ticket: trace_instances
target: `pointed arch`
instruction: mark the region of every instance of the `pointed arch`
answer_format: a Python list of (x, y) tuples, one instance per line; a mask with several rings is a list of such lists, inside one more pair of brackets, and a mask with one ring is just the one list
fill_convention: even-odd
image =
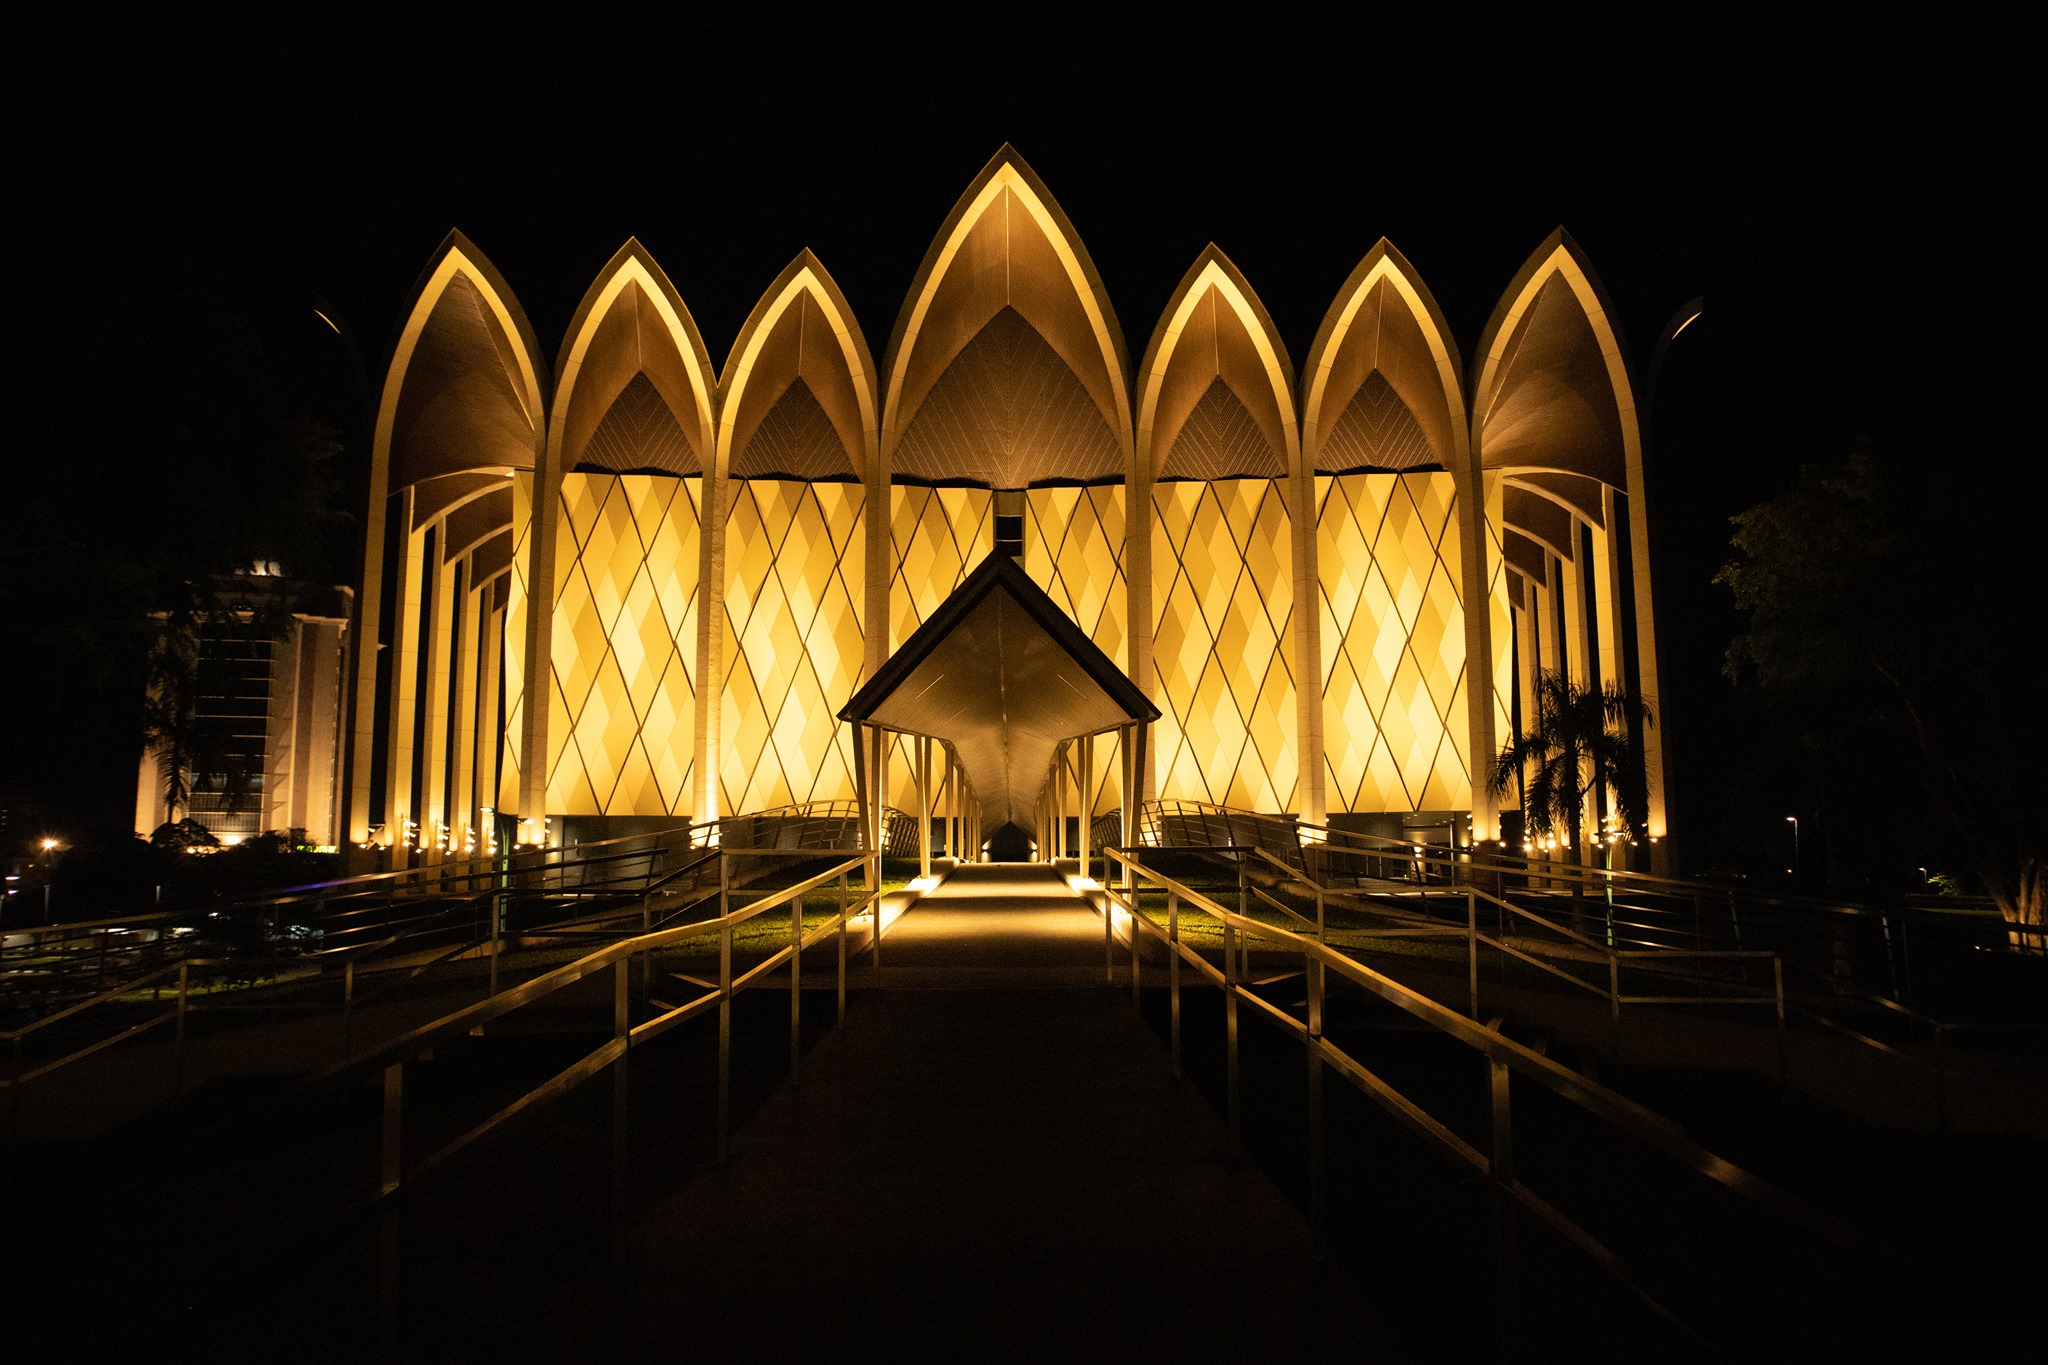
[(493, 265), (460, 231), (451, 231), (435, 251), (420, 279), (392, 349), (373, 432), (372, 477), (374, 490), (384, 494), (431, 477), (473, 470), (532, 469), (543, 420), (544, 366), (524, 311)]
[[(356, 846), (368, 843), (378, 702), (376, 685), (391, 494), (404, 494), (398, 515), (396, 576), (399, 616), (389, 623), (395, 658), (408, 658), (417, 645), (410, 616), (420, 594), (414, 580), (426, 573), (412, 520), (414, 488), (427, 483), (430, 503), (440, 500), (443, 490), (478, 491), (490, 481), (480, 475), (531, 471), (539, 459), (544, 427), (545, 367), (525, 312), (497, 269), (459, 230), (451, 230), (428, 259), (391, 347), (372, 431), (369, 495), (365, 521), (363, 590), (357, 601), (353, 726), (349, 758), (348, 837)], [(396, 848), (405, 809), (391, 809), (394, 797), (386, 795), (386, 843)], [(409, 711), (394, 707), (393, 732), (409, 753)]]
[[(867, 343), (841, 290), (813, 253), (806, 248), (775, 278), (742, 327), (720, 377), (716, 470), (719, 479), (777, 472), (794, 478), (843, 477), (863, 482), (878, 452), (880, 428), (875, 371)], [(839, 459), (828, 473), (819, 438), (829, 435), (838, 441)], [(793, 461), (804, 468), (777, 468)]]
[[(1641, 434), (1627, 347), (1604, 289), (1576, 241), (1561, 226), (1540, 244), (1510, 282), (1482, 335), (1473, 368), (1472, 443), (1480, 467), (1516, 478), (1513, 515), (1505, 498), (1489, 517), (1508, 539), (1560, 550), (1553, 542), (1561, 533), (1571, 539), (1554, 561), (1561, 566), (1566, 639), (1560, 643), (1560, 662), (1590, 682), (1615, 682), (1637, 691), (1656, 713), (1660, 702)], [(1668, 862), (1662, 730), (1653, 726), (1643, 737), (1649, 789), (1648, 827), (1653, 865), (1661, 870)], [(1587, 515), (1572, 502), (1589, 504), (1596, 488), (1601, 501), (1598, 518)]]
[(1503, 295), (1481, 337), (1477, 355), (1472, 441), (1485, 469), (1550, 469), (1585, 475), (1618, 488), (1626, 486), (1629, 468), (1641, 458), (1634, 392), (1624, 345), (1605, 295), (1576, 242), (1560, 227), (1529, 257)]
[[(620, 473), (646, 469), (675, 474), (701, 472), (712, 446), (716, 383), (699, 330), (672, 283), (637, 238), (629, 239), (608, 262), (582, 298), (562, 345), (548, 441), (549, 464), (555, 474), (589, 463)], [(650, 463), (628, 464), (639, 455)]]
[[(518, 745), (516, 810), (534, 839), (544, 815), (668, 815), (687, 802), (688, 773), (696, 755), (695, 682), (688, 670), (702, 650), (694, 625), (702, 558), (697, 502), (686, 480), (702, 473), (715, 441), (716, 382), (698, 327), (666, 274), (636, 237), (615, 252), (586, 292), (564, 338), (545, 451), (533, 482), (530, 531), (512, 581), (511, 621), (521, 628), (518, 662), (506, 661), (507, 712)], [(557, 614), (571, 635), (555, 641)]]
[(740, 330), (722, 374), (708, 545), (704, 622), (704, 755), (696, 796), (702, 817), (855, 795), (850, 736), (835, 723), (836, 710), (878, 658), (866, 624), (877, 618), (872, 571), (880, 413), (872, 357), (844, 295), (814, 254), (805, 249), (774, 279)]
[(1286, 349), (1266, 310), (1239, 270), (1217, 246), (1210, 244), (1183, 277), (1156, 327), (1139, 370), (1137, 443), (1146, 471), (1157, 479), (1177, 457), (1186, 464), (1188, 477), (1213, 478), (1245, 473), (1284, 478), (1299, 467), (1299, 431), (1294, 400), (1294, 374)]
[(1440, 308), (1405, 257), (1383, 237), (1349, 275), (1322, 321), (1305, 363), (1302, 419), (1304, 457), (1316, 470), (1337, 473), (1361, 466), (1397, 470), (1433, 463), (1450, 470), (1463, 467), (1468, 444), (1460, 358)]
[(1470, 445), (1461, 360), (1440, 309), (1410, 262), (1383, 237), (1349, 274), (1320, 325), (1304, 374), (1303, 461), (1315, 478), (1315, 525), (1304, 549), (1315, 578), (1319, 609), (1305, 627), (1319, 636), (1314, 665), (1322, 699), (1315, 744), (1330, 810), (1351, 813), (1469, 808), (1481, 838), (1493, 828), (1491, 802), (1472, 778), (1475, 756), (1490, 752), (1497, 714), (1489, 587), (1499, 580), (1484, 528), (1484, 499)]
[(1132, 446), (1127, 355), (1120, 327), (1094, 266), (1068, 219), (1035, 174), (1007, 144), (980, 172), (946, 219), (920, 266), (895, 325), (884, 363), (881, 447), (887, 473), (928, 482), (957, 478), (1005, 488), (1049, 480), (1080, 481), (1121, 477)]
[(1139, 370), (1131, 555), (1145, 553), (1132, 587), (1133, 636), (1145, 646), (1134, 676), (1161, 704), (1154, 779), (1158, 794), (1264, 811), (1303, 810), (1302, 734), (1311, 721), (1313, 688), (1303, 691), (1304, 634), (1295, 586), (1303, 582), (1300, 449), (1292, 365), (1267, 312), (1234, 264), (1213, 243), (1199, 255), (1166, 305)]

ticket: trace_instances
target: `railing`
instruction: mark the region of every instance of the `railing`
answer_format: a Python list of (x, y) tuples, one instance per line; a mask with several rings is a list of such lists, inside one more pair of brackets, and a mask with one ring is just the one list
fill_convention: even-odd
[[(1124, 885), (1105, 888), (1106, 976), (1115, 985), (1111, 910), (1124, 916), (1130, 928), (1130, 987), (1135, 1004), (1140, 988), (1141, 935), (1162, 943), (1167, 960), (1171, 1068), (1180, 1077), (1182, 1061), (1182, 975), (1184, 967), (1224, 993), (1227, 1119), (1234, 1149), (1243, 1145), (1238, 1015), (1244, 1006), (1304, 1043), (1310, 1055), (1310, 1220), (1322, 1234), (1324, 1195), (1322, 1070), (1328, 1066), (1421, 1139), (1486, 1178), (1493, 1193), (1499, 1325), (1504, 1357), (1515, 1312), (1519, 1260), (1515, 1209), (1533, 1213), (1603, 1269), (1653, 1315), (1689, 1338), (1699, 1335), (1643, 1286), (1615, 1252), (1516, 1177), (1511, 1077), (1519, 1074), (1597, 1120), (1739, 1196), (1786, 1226), (1859, 1254), (1876, 1255), (1849, 1226), (1709, 1151), (1670, 1121), (1501, 1033), (1498, 1019), (1482, 1024), (1367, 967), (1324, 941), (1325, 926), (1315, 925), (1315, 937), (1263, 922), (1225, 906), (1142, 861), (1154, 849), (1108, 848), (1104, 853), (1125, 870)], [(1332, 974), (1479, 1055), (1485, 1062), (1490, 1145), (1484, 1152), (1324, 1036), (1327, 981)], [(1253, 992), (1243, 965), (1247, 941), (1256, 939), (1278, 952), (1301, 955), (1308, 987), (1303, 1018)], [(1183, 904), (1218, 921), (1223, 935), (1220, 969), (1180, 938)], [(1163, 921), (1145, 910), (1147, 891), (1164, 898)]]
[[(569, 1093), (586, 1080), (609, 1069), (614, 1072), (612, 1217), (615, 1240), (623, 1227), (619, 1196), (628, 1118), (627, 1065), (631, 1051), (688, 1020), (716, 1009), (718, 1017), (717, 1158), (723, 1163), (730, 1149), (731, 1009), (734, 996), (785, 964), (789, 967), (790, 1073), (794, 1084), (799, 1074), (803, 951), (830, 934), (837, 937), (837, 1019), (843, 1024), (847, 1001), (848, 929), (854, 920), (867, 915), (872, 921), (868, 943), (879, 978), (884, 920), (880, 854), (856, 850), (721, 850), (718, 914), (707, 919), (637, 934), (415, 1029), (319, 1074), (308, 1085), (373, 1070), (382, 1072), (382, 1110), (379, 1182), (370, 1204), (389, 1197), (514, 1118)], [(610, 1038), (587, 1055), (423, 1157), (408, 1162), (404, 1145), (404, 1067), (439, 1043), (467, 1034), (607, 969), (613, 973)], [(679, 1005), (653, 999), (647, 988), (653, 955), (708, 933), (718, 935), (718, 981), (697, 983), (705, 992)], [(822, 852), (842, 860), (789, 886), (776, 888), (734, 910), (732, 862), (746, 858), (818, 858)], [(735, 975), (732, 932), (738, 925), (784, 905), (790, 908), (789, 942), (766, 958)], [(837, 912), (807, 931), (802, 906), (808, 892), (837, 883)], [(641, 997), (652, 1015), (633, 1023), (633, 967), (643, 967)], [(856, 894), (849, 883), (854, 869), (861, 869), (867, 887)]]
[[(1935, 1129), (1948, 1131), (1950, 1085), (1956, 1070), (1950, 1044), (1953, 1038), (2037, 1034), (2034, 1026), (1947, 1022), (1772, 950), (1693, 948), (1657, 945), (1611, 931), (1598, 939), (1469, 883), (1421, 881), (1393, 892), (1329, 886), (1257, 848), (1201, 845), (1152, 851), (1216, 855), (1238, 862), (1241, 913), (1256, 901), (1321, 934), (1327, 906), (1334, 904), (1395, 920), (1372, 928), (1376, 937), (1464, 939), (1470, 1014), (1477, 1016), (1481, 966), (1478, 949), (1486, 947), (1608, 1002), (1615, 1058), (1622, 1056), (1624, 1006), (1755, 1006), (1772, 1008), (1776, 1027), (1775, 1078), (1781, 1087), (1788, 1083), (1788, 1021), (1796, 1018), (1905, 1068), (1929, 1087)], [(1878, 1019), (1902, 1025), (1910, 1041), (1923, 1035), (1932, 1045), (1931, 1057), (1876, 1036), (1872, 1023), (1858, 1027), (1836, 1017), (1845, 998)], [(1292, 885), (1317, 906), (1313, 922), (1251, 881), (1246, 872), (1255, 864)], [(1694, 983), (1698, 993), (1624, 991), (1625, 974)], [(1605, 980), (1589, 980), (1568, 968), (1573, 962), (1605, 966)], [(1769, 984), (1753, 983), (1746, 968), (1769, 964)], [(1705, 969), (1717, 963), (1740, 969), (1740, 975), (1711, 975)], [(1480, 929), (1482, 904), (1495, 922), (1491, 934)], [(1788, 976), (1812, 986), (1805, 995), (1787, 987)], [(1550, 942), (1533, 941), (1520, 929), (1543, 929)], [(1625, 941), (1649, 946), (1621, 947)]]
[[(1759, 951), (1622, 946), (1612, 939), (1600, 940), (1473, 886), (1443, 888), (1433, 901), (1426, 885), (1405, 892), (1399, 897), (1328, 887), (1259, 846), (1201, 845), (1177, 848), (1146, 846), (1151, 854), (1181, 853), (1221, 857), (1236, 866), (1240, 915), (1249, 916), (1254, 904), (1263, 905), (1324, 940), (1331, 904), (1379, 919), (1371, 931), (1378, 937), (1459, 940), (1465, 948), (1469, 1015), (1478, 1017), (1482, 947), (1516, 960), (1606, 1002), (1609, 1008), (1616, 1054), (1620, 1053), (1624, 1006), (1751, 1006), (1773, 1008), (1778, 1031), (1778, 1079), (1784, 1079), (1786, 1005), (1782, 964), (1774, 953)], [(1258, 884), (1249, 873), (1260, 867), (1279, 885), (1290, 887), (1313, 908), (1313, 919)], [(1770, 966), (1770, 988), (1761, 991), (1749, 984), (1746, 973), (1714, 975), (1705, 970), (1717, 964), (1727, 967)], [(1655, 983), (1675, 979), (1687, 984), (1684, 994), (1650, 989)], [(1600, 970), (1592, 981), (1569, 968), (1588, 964)], [(1483, 927), (1482, 908), (1493, 926)]]
[[(104, 959), (97, 968), (101, 990), (1, 1035), (8, 1052), (7, 1141), (18, 1141), (22, 1095), (27, 1084), (175, 1020), (175, 1041), (168, 1058), (171, 1101), (181, 1097), (188, 1018), (195, 1012), (232, 1008), (305, 1012), (333, 1009), (340, 1017), (342, 1053), (352, 1053), (357, 1011), (435, 968), (467, 957), (484, 956), (486, 996), (498, 993), (507, 908), (516, 892), (560, 909), (617, 900), (630, 889), (638, 904), (606, 908), (522, 927), (521, 937), (587, 938), (609, 932), (607, 926), (623, 918), (638, 918), (637, 933), (654, 928), (653, 907), (662, 897), (674, 902), (661, 918), (672, 918), (704, 898), (690, 895), (703, 869), (723, 859), (715, 846), (657, 877), (649, 851), (607, 852), (586, 861), (606, 874), (592, 881), (575, 861), (559, 860), (548, 871), (558, 872), (556, 888), (535, 891), (510, 885), (521, 872), (501, 867), (493, 874), (499, 884), (454, 903), (425, 902), (426, 909), (406, 916), (365, 921), (361, 909), (340, 912), (342, 943), (283, 957), (244, 953), (225, 957), (193, 955), (128, 974), (106, 988)], [(178, 981), (176, 1008), (129, 1023), (146, 988), (155, 996), (172, 974)], [(233, 1005), (192, 1003), (194, 990), (238, 979), (246, 983)], [(80, 1030), (116, 1014), (111, 1031), (78, 1045)], [(32, 1061), (28, 1048), (44, 1038), (58, 1046), (58, 1056)], [(340, 1000), (331, 1006), (316, 993), (321, 980), (339, 980)], [(387, 979), (367, 993), (359, 989), (364, 977), (379, 972)], [(646, 864), (636, 871), (625, 867), (636, 859)], [(578, 874), (573, 885), (561, 885), (572, 871)], [(280, 1002), (281, 992), (300, 998)]]

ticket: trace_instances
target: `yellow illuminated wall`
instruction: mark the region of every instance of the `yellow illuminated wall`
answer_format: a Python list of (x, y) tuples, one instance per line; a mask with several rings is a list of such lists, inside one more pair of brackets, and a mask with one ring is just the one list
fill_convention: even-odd
[[(891, 486), (891, 521), (890, 650), (899, 647), (993, 548), (992, 493), (986, 488)], [(910, 740), (892, 740), (888, 776), (889, 802), (905, 810), (914, 806), (914, 774)]]
[(1459, 583), (1460, 548), (1454, 480), (1448, 472), (1405, 475), (1359, 474), (1316, 478), (1317, 493), (1328, 806), (1332, 812), (1442, 811), (1470, 806), (1465, 705), (1465, 637)]
[(901, 645), (992, 548), (991, 491), (982, 488), (898, 486), (891, 487), (892, 580), (890, 588), (891, 650)]
[(757, 479), (735, 483), (725, 534), (725, 666), (718, 773), (723, 813), (738, 813), (815, 800), (855, 799), (851, 738), (835, 715), (863, 678), (864, 490), (859, 484)]
[[(1034, 488), (1026, 493), (1024, 566), (1027, 572), (1118, 667), (1128, 666), (1128, 598), (1122, 561), (1126, 515), (1125, 488), (1118, 486)], [(1102, 785), (1092, 813), (1099, 814), (1120, 809), (1121, 794), (1115, 745), (1107, 738), (1096, 743), (1094, 783)]]
[(1293, 810), (1299, 769), (1292, 656), (1291, 522), (1280, 480), (1234, 479), (1214, 482), (1185, 481), (1158, 484), (1154, 493), (1153, 565), (1157, 701), (1162, 711), (1153, 739), (1159, 797), (1201, 800), (1263, 812)]
[(563, 476), (551, 652), (554, 692), (549, 731), (548, 811), (568, 815), (688, 815), (693, 748), (701, 479), (571, 472)]

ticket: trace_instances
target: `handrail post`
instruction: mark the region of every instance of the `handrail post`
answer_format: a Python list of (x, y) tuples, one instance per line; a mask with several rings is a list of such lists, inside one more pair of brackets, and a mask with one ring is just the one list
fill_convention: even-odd
[(8, 1140), (10, 1148), (17, 1142), (23, 1082), (25, 1033), (16, 1032), (11, 1043), (11, 1077), (9, 1093)]
[(1477, 899), (1475, 894), (1468, 890), (1468, 972), (1469, 1016), (1476, 1021), (1479, 1017), (1479, 968), (1477, 956), (1478, 935), (1477, 930)]
[(1229, 920), (1225, 918), (1222, 932), (1225, 981), (1227, 1068), (1227, 1103), (1229, 1134), (1229, 1154), (1234, 1158), (1243, 1155), (1242, 1137), (1239, 1051), (1239, 1031), (1235, 931)]
[(1140, 988), (1141, 972), (1140, 939), (1137, 905), (1134, 899), (1131, 909), (1130, 938), (1130, 983), (1132, 1004), (1136, 1007), (1140, 1001)]
[(493, 889), (490, 906), (489, 991), (494, 997), (498, 992), (500, 963), (501, 941), (503, 930), (503, 889)]
[(189, 1006), (189, 961), (180, 961), (178, 973), (178, 988), (173, 1059), (173, 1101), (182, 1099), (184, 1072), (184, 1056)]
[(790, 941), (791, 947), (789, 1013), (790, 1082), (793, 1088), (799, 1085), (800, 1047), (801, 958), (802, 942), (802, 894), (797, 894), (790, 899)]
[(612, 1065), (613, 1084), (610, 1225), (611, 1258), (614, 1265), (623, 1264), (625, 1248), (625, 1177), (628, 1156), (630, 1013), (630, 978), (633, 953), (617, 960), (614, 968), (613, 1011), (614, 1038), (622, 1048)]
[(1947, 1080), (1945, 1034), (1946, 1024), (1934, 1020), (1932, 1027), (1936, 1060), (1935, 1075), (1936, 1126), (1938, 1134), (1945, 1137), (1948, 1131), (1947, 1108)]
[(1787, 1080), (1787, 1022), (1784, 987), (1783, 959), (1774, 954), (1772, 960), (1774, 979), (1778, 1052), (1778, 1085), (1782, 1099)]
[(1609, 974), (1609, 988), (1615, 1060), (1618, 1064), (1622, 1059), (1623, 1042), (1621, 1001), (1619, 991), (1619, 963), (1618, 950), (1611, 941), (1607, 946)]
[(404, 1063), (401, 1059), (387, 1065), (383, 1072), (380, 1179), (380, 1195), (387, 1196), (399, 1190), (402, 1179), (402, 1120)]
[(354, 958), (350, 958), (344, 965), (343, 1035), (344, 1044), (343, 1053), (344, 1058), (353, 1054), (353, 1005), (356, 964)]
[(847, 924), (849, 908), (849, 875), (843, 867), (838, 877), (839, 908), (837, 934), (837, 1023), (840, 1028), (844, 1026), (847, 1002)]
[[(719, 944), (718, 1066), (717, 1083), (717, 1160), (722, 1166), (727, 1161), (729, 1152), (732, 972), (732, 928), (730, 919), (722, 915)], [(721, 855), (721, 874), (726, 860)], [(726, 892), (721, 886), (721, 903)]]
[(1182, 1018), (1180, 980), (1180, 941), (1178, 929), (1179, 896), (1169, 889), (1167, 902), (1170, 1011), (1171, 1073), (1176, 1080), (1182, 1076)]
[[(1105, 980), (1106, 986), (1114, 988), (1113, 964), (1114, 960), (1113, 937), (1113, 903), (1106, 887), (1103, 905)], [(1128, 898), (1128, 903), (1134, 914), (1137, 893), (1131, 889), (1130, 866), (1125, 862), (1124, 889)]]
[[(1251, 919), (1249, 896), (1248, 857), (1243, 851), (1238, 855), (1239, 887), (1239, 899), (1238, 914), (1247, 920)], [(1240, 953), (1239, 974), (1240, 978), (1248, 977), (1249, 972), (1248, 956), (1249, 944), (1241, 938), (1239, 948)]]
[(1324, 1067), (1322, 1055), (1323, 1019), (1323, 984), (1320, 960), (1311, 960), (1309, 972), (1307, 1056), (1308, 1080), (1309, 1212), (1315, 1258), (1320, 1262), (1326, 1255), (1324, 1124)]
[(1497, 1346), (1502, 1361), (1512, 1358), (1512, 1328), (1518, 1288), (1518, 1249), (1513, 1201), (1515, 1183), (1512, 1132), (1510, 1068), (1496, 1052), (1487, 1052), (1491, 1130), (1489, 1170), (1493, 1191), (1497, 1268)]

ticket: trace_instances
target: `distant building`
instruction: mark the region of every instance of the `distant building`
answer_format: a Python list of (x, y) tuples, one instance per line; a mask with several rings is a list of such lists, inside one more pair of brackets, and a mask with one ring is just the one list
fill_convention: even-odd
[[(235, 576), (234, 587), (245, 596), (260, 596), (289, 611), (289, 624), (278, 639), (254, 623), (250, 611), (204, 627), (199, 642), (193, 752), (201, 756), (189, 774), (190, 802), (176, 816), (194, 819), (225, 844), (267, 831), (300, 831), (307, 844), (338, 847), (341, 835), (343, 726), (352, 594), (347, 588), (314, 588), (275, 576), (274, 564), (261, 573)], [(150, 751), (141, 758), (137, 792), (136, 829), (145, 837), (170, 818), (164, 754)]]
[[(1630, 370), (1598, 282), (1561, 230), (1510, 281), (1468, 364), (1410, 263), (1382, 240), (1344, 281), (1298, 371), (1249, 282), (1212, 246), (1190, 267), (1135, 363), (1086, 248), (1043, 184), (1006, 148), (976, 177), (934, 239), (879, 360), (824, 265), (806, 251), (774, 279), (717, 370), (686, 306), (645, 248), (629, 240), (589, 287), (551, 369), (510, 287), (467, 239), (453, 233), (426, 266), (390, 359), (375, 420), (361, 634), (378, 645), (356, 653), (347, 837), (400, 857), (611, 832), (856, 796), (856, 755), (839, 709), (999, 543), (1159, 709), (1136, 781), (1142, 794), (1381, 830), (1498, 839), (1503, 820), (1475, 773), (1511, 731), (1540, 667), (1658, 695), (1641, 442)], [(1109, 744), (1092, 746), (1085, 816), (1119, 810), (1126, 769)], [(1661, 741), (1648, 735), (1651, 836), (1665, 835)], [(891, 741), (890, 790), (910, 791), (910, 745)], [(988, 808), (977, 827), (1034, 826), (1022, 811)], [(1008, 798), (961, 770), (984, 804)]]

